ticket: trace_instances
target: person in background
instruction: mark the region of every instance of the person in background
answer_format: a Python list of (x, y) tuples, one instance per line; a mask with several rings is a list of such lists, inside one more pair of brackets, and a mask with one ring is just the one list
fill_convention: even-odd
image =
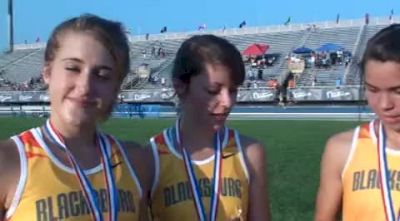
[(154, 152), (155, 174), (151, 195), (151, 212), (154, 220), (247, 220), (251, 221), (262, 220), (270, 220), (266, 180), (266, 162), (263, 144), (250, 137), (245, 136), (225, 125), (227, 117), (235, 104), (238, 88), (243, 83), (245, 76), (245, 71), (243, 62), (240, 52), (229, 42), (222, 38), (211, 35), (198, 35), (184, 41), (177, 53), (172, 73), (173, 84), (180, 103), (180, 112), (176, 123), (150, 139), (150, 147)]
[(369, 105), (378, 118), (361, 125), (352, 130), (336, 134), (329, 139), (322, 157), (321, 167), (320, 182), (316, 203), (315, 220), (320, 221), (338, 220), (337, 217), (341, 214), (342, 220), (350, 221), (354, 220), (398, 220), (400, 204), (400, 189), (398, 184), (400, 165), (400, 61), (400, 25), (392, 25), (381, 30), (369, 40), (361, 62), (362, 75), (365, 87), (365, 94)]

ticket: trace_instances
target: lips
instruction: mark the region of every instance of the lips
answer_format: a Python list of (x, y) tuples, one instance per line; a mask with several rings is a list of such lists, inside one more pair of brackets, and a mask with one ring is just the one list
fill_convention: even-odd
[(228, 113), (212, 113), (211, 115), (216, 119), (214, 120), (221, 121), (225, 121), (228, 116)]
[(395, 123), (400, 122), (400, 115), (391, 115), (389, 116), (384, 116), (380, 117), (383, 118), (381, 119), (389, 123)]
[(78, 98), (68, 97), (67, 99), (71, 101), (77, 105), (84, 107), (94, 106), (96, 104), (95, 100), (91, 100), (84, 98)]

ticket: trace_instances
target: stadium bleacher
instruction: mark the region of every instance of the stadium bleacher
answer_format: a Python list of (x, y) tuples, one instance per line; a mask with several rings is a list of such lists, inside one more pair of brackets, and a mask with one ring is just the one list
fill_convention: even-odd
[[(360, 78), (359, 63), (367, 41), (376, 32), (390, 24), (387, 20), (372, 19), (367, 26), (362, 20), (343, 21), (339, 24), (332, 22), (325, 22), (310, 24), (303, 24), (274, 27), (251, 27), (238, 30), (234, 29), (229, 29), (222, 31), (204, 31), (169, 34), (159, 34), (145, 38), (141, 36), (131, 36), (131, 71), (123, 83), (122, 90), (158, 90), (171, 87), (170, 77), (174, 56), (180, 45), (185, 39), (195, 34), (209, 33), (221, 35), (234, 44), (241, 52), (252, 43), (261, 43), (269, 45), (267, 53), (279, 55), (273, 65), (261, 69), (262, 73), (262, 81), (258, 80), (255, 90), (259, 91), (263, 87), (267, 87), (267, 80), (276, 79), (283, 85), (289, 74), (287, 58), (294, 49), (303, 46), (315, 49), (328, 42), (338, 44), (353, 55), (350, 64), (336, 64), (326, 68), (315, 67), (307, 68), (296, 79), (296, 89), (307, 89), (314, 87), (334, 88), (338, 86), (336, 80), (341, 79), (341, 86), (360, 86)], [(0, 54), (0, 91), (21, 90), (39, 90), (44, 88), (39, 78), (43, 60), (44, 46), (18, 45), (13, 52)], [(148, 75), (138, 75), (138, 70), (144, 68), (148, 71)], [(247, 73), (252, 70), (251, 64), (246, 66)], [(241, 96), (251, 100), (253, 95)]]

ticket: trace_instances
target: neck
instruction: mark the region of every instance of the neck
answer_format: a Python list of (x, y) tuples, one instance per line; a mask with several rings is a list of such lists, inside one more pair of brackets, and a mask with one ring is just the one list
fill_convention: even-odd
[[(400, 131), (397, 131), (389, 127), (384, 125), (384, 128), (386, 136), (386, 147), (390, 147), (392, 149), (400, 150)], [(379, 123), (377, 124), (375, 124), (375, 131), (377, 131), (376, 135), (377, 134), (379, 134)]]
[(394, 149), (400, 150), (400, 132), (393, 130), (392, 130), (388, 128), (386, 129), (385, 127), (385, 130), (387, 138), (387, 146)]
[[(87, 125), (79, 124), (75, 125), (66, 123), (64, 123), (55, 116), (51, 116), (50, 121), (53, 127), (56, 131), (62, 135), (62, 137), (68, 148), (73, 147), (94, 147), (95, 145), (96, 126), (94, 125)], [(87, 148), (79, 148), (80, 149), (89, 149)], [(73, 148), (73, 149), (77, 149), (77, 148)], [(71, 148), (70, 150), (73, 151)]]
[(181, 146), (185, 148), (191, 152), (205, 148), (209, 148), (214, 149), (214, 135), (216, 132), (211, 128), (209, 128), (202, 124), (197, 122), (192, 118), (182, 116), (180, 120), (179, 130)]

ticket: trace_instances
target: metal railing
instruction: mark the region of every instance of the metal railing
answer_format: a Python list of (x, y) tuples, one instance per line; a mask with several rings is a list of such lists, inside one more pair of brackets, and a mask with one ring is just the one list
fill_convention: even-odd
[[(193, 31), (183, 32), (167, 33), (159, 34), (139, 35), (129, 35), (128, 37), (131, 42), (145, 41), (150, 40), (161, 40), (184, 39), (190, 36), (198, 34), (211, 34), (223, 36), (266, 33), (283, 32), (306, 30), (312, 27), (316, 27), (320, 29), (337, 28), (353, 27), (357, 27), (361, 26), (365, 24), (365, 18), (360, 18), (356, 19), (352, 19), (342, 20), (338, 23), (335, 21), (325, 21), (304, 23), (283, 25), (259, 26), (255, 27), (232, 28), (209, 30)], [(394, 15), (391, 21), (388, 16), (385, 17), (373, 17), (369, 18), (369, 25), (388, 25), (392, 23), (400, 23), (400, 17)], [(15, 44), (14, 47), (15, 50), (31, 49), (44, 48), (46, 44), (45, 42), (37, 42), (39, 43), (25, 44)]]

